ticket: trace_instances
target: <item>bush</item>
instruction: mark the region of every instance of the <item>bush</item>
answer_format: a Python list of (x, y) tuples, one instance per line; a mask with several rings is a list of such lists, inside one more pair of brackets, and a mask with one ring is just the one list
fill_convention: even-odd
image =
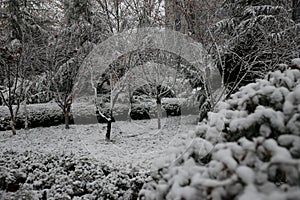
[[(44, 104), (35, 104), (27, 105), (29, 121), (29, 128), (42, 127), (46, 127), (55, 126), (59, 125), (64, 124), (64, 116), (61, 109), (56, 103), (48, 103)], [(73, 103), (72, 107), (72, 111), (70, 119), (70, 124), (94, 124), (98, 122), (101, 123), (106, 123), (106, 120), (102, 118), (96, 113), (96, 109), (94, 103)], [(10, 130), (10, 117), (7, 107), (0, 106), (0, 131)], [(114, 110), (114, 116), (116, 120), (121, 120), (119, 119), (125, 120), (127, 119), (128, 107), (117, 104)], [(20, 112), (17, 118), (17, 123), (16, 128), (19, 129), (24, 128), (24, 121), (25, 117), (23, 107), (20, 107)], [(106, 112), (110, 112), (107, 109)]]
[(300, 70), (288, 70), (284, 72), (278, 71), (268, 74), (265, 79), (257, 81), (242, 88), (228, 100), (219, 104), (216, 111), (208, 113), (208, 120), (199, 125), (196, 132), (188, 137), (195, 137), (192, 144), (186, 144), (173, 150), (172, 154), (167, 157), (179, 158), (168, 167), (162, 167), (158, 173), (152, 175), (154, 180), (150, 183), (145, 184), (139, 194), (142, 199), (247, 199), (298, 199), (300, 194), (300, 165), (299, 161), (300, 155)]
[(134, 172), (121, 172), (101, 164), (94, 160), (82, 157), (78, 158), (73, 154), (47, 155), (31, 152), (20, 153), (12, 152), (4, 152), (0, 154), (0, 161), (1, 165), (0, 172), (0, 189), (1, 199), (47, 199), (51, 200), (58, 199), (87, 199), (91, 200), (96, 199), (136, 199), (138, 192), (142, 186), (147, 175), (139, 175)]
[(181, 106), (182, 102), (181, 102), (175, 98), (164, 98), (162, 102), (162, 108), (165, 110), (167, 117), (170, 116), (181, 116)]
[(149, 115), (150, 108), (146, 106), (143, 104), (134, 104), (132, 107), (130, 114), (130, 117), (134, 120), (139, 120), (150, 119), (150, 113)]
[[(41, 127), (46, 127), (64, 124), (64, 116), (61, 110), (56, 104), (52, 103), (47, 103), (49, 104), (40, 104), (28, 105), (28, 118), (29, 126), (30, 128)], [(10, 119), (7, 107), (0, 107), (0, 131), (10, 130)], [(21, 106), (20, 112), (16, 119), (16, 129), (20, 129), (25, 127), (25, 115), (23, 110)], [(74, 122), (72, 115), (70, 118), (70, 123), (73, 124)]]

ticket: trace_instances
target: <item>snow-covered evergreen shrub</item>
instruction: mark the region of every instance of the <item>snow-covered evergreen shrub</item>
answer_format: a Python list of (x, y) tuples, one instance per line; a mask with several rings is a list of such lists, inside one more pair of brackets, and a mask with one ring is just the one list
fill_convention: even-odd
[(139, 120), (150, 119), (150, 112), (149, 114), (150, 109), (147, 105), (143, 104), (134, 104), (131, 109), (130, 116), (133, 120)]
[(103, 199), (136, 199), (138, 192), (141, 188), (144, 182), (145, 176), (132, 172), (124, 172), (113, 169), (94, 160), (83, 157), (77, 157), (73, 154), (63, 154), (57, 155), (43, 154), (32, 152), (19, 153), (13, 152), (0, 152), (0, 198), (4, 200), (7, 199), (47, 199), (51, 200), (64, 199), (64, 200), (71, 199), (86, 199), (90, 200)]
[(180, 116), (181, 114), (181, 110), (182, 104), (184, 104), (186, 100), (185, 99), (175, 98), (166, 98), (162, 99), (162, 108), (165, 112), (167, 117), (170, 116)]
[[(45, 104), (37, 104), (29, 105), (27, 106), (29, 127), (31, 128), (40, 127), (46, 127), (59, 125), (64, 123), (64, 116), (61, 110), (56, 104), (52, 103), (49, 103)], [(2, 106), (1, 108), (0, 106), (0, 131), (9, 130), (10, 128), (9, 121), (10, 123), (10, 116), (7, 107)], [(24, 128), (25, 120), (25, 113), (22, 107), (21, 108), (20, 113), (16, 119), (16, 128), (19, 129)], [(71, 123), (73, 123), (72, 116), (71, 118)]]
[(215, 200), (222, 199), (299, 199), (300, 195), (300, 81), (300, 70), (288, 70), (283, 72), (277, 71), (270, 73), (263, 80), (259, 80), (242, 88), (228, 100), (219, 104), (216, 111), (208, 113), (208, 120), (198, 126), (193, 142), (173, 148), (169, 156), (169, 161), (177, 160), (167, 167), (162, 166), (158, 173), (152, 175), (154, 180), (144, 185), (140, 193), (141, 199), (157, 200), (162, 199), (178, 200), (211, 199)]

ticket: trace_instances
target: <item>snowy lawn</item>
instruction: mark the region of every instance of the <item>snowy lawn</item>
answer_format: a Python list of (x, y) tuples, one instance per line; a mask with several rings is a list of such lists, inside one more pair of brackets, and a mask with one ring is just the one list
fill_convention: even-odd
[(117, 169), (128, 171), (133, 170), (143, 172), (149, 171), (151, 169), (155, 169), (152, 164), (158, 159), (167, 156), (169, 148), (178, 144), (189, 142), (188, 132), (195, 129), (197, 121), (197, 116), (186, 116), (182, 117), (178, 117), (162, 118), (163, 129), (157, 130), (157, 123), (156, 119), (127, 122), (121, 121), (113, 123), (112, 134), (112, 142), (105, 142), (106, 124), (76, 125), (72, 125), (69, 130), (64, 129), (64, 125), (46, 128), (38, 128), (27, 130), (19, 130), (16, 136), (12, 136), (10, 131), (0, 132), (0, 147), (2, 152), (9, 151), (20, 152), (30, 151), (35, 152), (56, 154), (67, 153), (73, 153), (79, 156), (87, 156), (97, 160), (101, 163)]
[(167, 157), (170, 164), (170, 148), (177, 148), (193, 140), (190, 136), (197, 125), (197, 116), (162, 118), (162, 130), (157, 130), (157, 119), (127, 122), (119, 121), (113, 124), (111, 142), (105, 141), (106, 125), (102, 124), (80, 125), (72, 125), (69, 130), (64, 129), (64, 125), (46, 128), (37, 128), (29, 130), (18, 130), (17, 135), (12, 136), (10, 131), (0, 132), (0, 199), (48, 199), (52, 200), (63, 199), (137, 199), (138, 194), (144, 183), (153, 180), (149, 175), (152, 170), (157, 171), (156, 166), (162, 167), (158, 163), (162, 163)]

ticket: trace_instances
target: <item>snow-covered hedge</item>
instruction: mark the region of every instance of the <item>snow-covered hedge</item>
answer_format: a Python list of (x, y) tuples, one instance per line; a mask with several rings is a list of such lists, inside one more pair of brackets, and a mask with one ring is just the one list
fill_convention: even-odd
[[(28, 114), (29, 127), (33, 128), (36, 127), (47, 127), (52, 126), (59, 125), (64, 123), (64, 116), (61, 109), (58, 107), (56, 103), (49, 103), (45, 104), (37, 104), (29, 105), (27, 106)], [(10, 115), (8, 111), (8, 107), (2, 106), (0, 108), (0, 131), (7, 130), (11, 129), (10, 128)], [(17, 129), (24, 128), (24, 122), (25, 116), (23, 107), (21, 107), (20, 110), (18, 117), (17, 115), (16, 124), (17, 122), (16, 127)]]
[(29, 199), (36, 200), (40, 199), (57, 200), (66, 200), (71, 199), (75, 200), (84, 199), (88, 200), (103, 199), (136, 199), (139, 191), (144, 183), (144, 177), (139, 175), (135, 172), (125, 173), (108, 167), (88, 158), (78, 158), (73, 154), (47, 155), (31, 152), (20, 153), (12, 152), (4, 152), (0, 154), (0, 199)]
[(215, 200), (224, 199), (240, 199), (244, 200), (263, 199), (299, 199), (300, 195), (300, 96), (300, 70), (288, 70), (283, 72), (277, 71), (268, 74), (265, 79), (257, 81), (242, 88), (228, 100), (219, 104), (216, 111), (208, 113), (208, 120), (199, 125), (196, 132), (188, 137), (194, 138), (192, 143), (174, 147), (169, 156), (165, 160), (165, 165), (160, 164), (161, 170), (153, 175), (154, 181), (145, 184), (139, 195), (141, 199), (154, 200), (164, 199), (181, 200), (211, 199)]
[[(27, 105), (29, 124), (29, 128), (54, 126), (64, 124), (64, 116), (61, 109), (54, 101), (50, 103), (40, 104), (33, 104)], [(75, 123), (76, 124), (92, 124), (97, 123), (96, 110), (95, 106), (89, 102), (87, 103), (73, 103), (72, 108), (72, 114), (70, 122), (71, 124)], [(9, 113), (8, 108), (4, 106), (0, 106), (0, 131), (10, 130), (10, 117)], [(128, 107), (118, 104), (115, 108), (114, 116), (118, 120), (127, 120)], [(24, 118), (25, 120), (24, 107), (20, 106), (20, 111), (17, 117), (16, 128), (19, 129), (24, 128)]]

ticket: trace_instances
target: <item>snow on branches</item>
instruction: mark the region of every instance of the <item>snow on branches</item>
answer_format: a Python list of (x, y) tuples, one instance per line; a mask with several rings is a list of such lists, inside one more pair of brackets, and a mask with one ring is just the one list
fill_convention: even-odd
[(300, 100), (300, 71), (290, 69), (283, 72), (277, 71), (270, 73), (263, 79), (247, 85), (231, 96), (229, 100), (219, 103), (216, 111), (208, 113), (208, 120), (200, 124), (194, 135), (196, 140), (206, 140), (205, 144), (212, 147), (209, 152), (203, 146), (183, 145), (172, 154), (185, 151), (184, 155), (176, 163), (162, 169), (157, 174), (153, 175), (155, 181), (145, 184), (140, 193), (141, 199), (149, 199), (153, 200), (166, 199), (241, 199), (245, 200), (252, 199), (298, 199), (300, 194)]

